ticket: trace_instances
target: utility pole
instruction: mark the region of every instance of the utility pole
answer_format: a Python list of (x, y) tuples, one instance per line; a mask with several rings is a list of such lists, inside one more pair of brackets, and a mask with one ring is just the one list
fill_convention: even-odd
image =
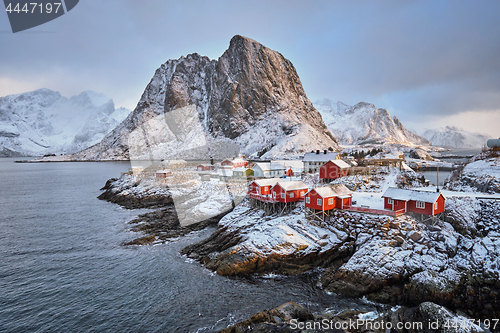
[(437, 166), (437, 188), (436, 192), (440, 193), (439, 192), (439, 166)]

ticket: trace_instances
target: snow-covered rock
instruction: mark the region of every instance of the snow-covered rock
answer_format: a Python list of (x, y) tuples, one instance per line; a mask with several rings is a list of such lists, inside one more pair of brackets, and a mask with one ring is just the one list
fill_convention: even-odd
[(35, 91), (1, 97), (0, 102), (0, 156), (37, 156), (47, 154), (72, 153), (86, 148), (98, 142), (127, 116), (131, 111), (123, 108), (116, 109), (113, 101), (105, 96), (88, 90), (68, 99), (58, 92), (47, 89), (40, 89)]
[(422, 149), (418, 148), (410, 150), (409, 155), (410, 158), (417, 159), (425, 160), (430, 161), (434, 161), (434, 159), (429, 153)]
[(322, 225), (308, 221), (304, 215), (304, 205), (300, 204), (281, 216), (277, 214), (270, 216), (263, 211), (252, 206), (246, 199), (231, 212), (219, 221), (218, 231), (208, 239), (199, 244), (188, 247), (182, 251), (191, 257), (205, 262), (207, 267), (223, 275), (239, 275), (259, 272), (296, 273), (315, 268), (319, 263), (325, 260), (330, 261), (348, 254), (351, 248), (345, 244), (350, 242), (350, 235), (339, 227), (332, 225)]
[(336, 108), (330, 100), (324, 99), (313, 104), (321, 114), (327, 126), (339, 143), (347, 145), (378, 144), (398, 144), (410, 146), (421, 145), (430, 145), (429, 141), (406, 129), (397, 117), (392, 117), (387, 110), (377, 108), (372, 104), (361, 102), (354, 106), (350, 106), (338, 101)]
[(103, 188), (104, 192), (98, 198), (116, 203), (128, 208), (161, 208), (169, 206), (175, 207), (175, 214), (181, 226), (185, 226), (201, 222), (230, 211), (236, 205), (242, 201), (246, 195), (247, 183), (235, 180), (222, 181), (216, 178), (212, 178), (208, 181), (202, 181), (200, 176), (192, 166), (171, 169), (172, 175), (163, 179), (156, 179), (156, 172), (165, 166), (157, 164), (148, 167), (139, 172), (131, 172), (123, 174), (118, 179), (114, 178), (109, 180)]
[(422, 137), (432, 142), (434, 146), (450, 148), (480, 148), (486, 145), (487, 140), (490, 139), (490, 135), (478, 133), (473, 133), (454, 126), (447, 126), (443, 128), (429, 129), (422, 133)]
[(451, 190), (480, 192), (489, 193), (500, 193), (500, 158), (496, 152), (486, 152), (476, 156), (468, 163), (466, 165), (450, 175), (445, 187)]
[(233, 36), (229, 47), (217, 61), (194, 53), (176, 60), (169, 60), (158, 68), (143, 94), (135, 110), (116, 128), (98, 144), (69, 158), (75, 160), (151, 159), (159, 155), (166, 159), (185, 158), (206, 160), (210, 154), (215, 158), (224, 158), (235, 154), (233, 149), (227, 149), (228, 145), (236, 145), (243, 154), (266, 158), (301, 155), (314, 149), (340, 149), (319, 114), (308, 99), (293, 64), (280, 54), (251, 39), (240, 36)]
[(236, 275), (254, 273), (298, 273), (316, 267), (327, 268), (320, 280), (322, 287), (329, 291), (355, 297), (367, 296), (371, 299), (380, 302), (402, 304), (415, 304), (430, 301), (457, 309), (466, 309), (472, 316), (498, 315), (499, 303), (496, 296), (500, 291), (500, 234), (495, 226), (498, 222), (498, 203), (490, 202), (489, 210), (482, 209), (481, 217), (475, 223), (483, 225), (481, 233), (474, 237), (459, 233), (451, 224), (437, 219), (434, 225), (409, 215), (394, 217), (333, 210), (325, 221), (305, 218), (303, 203), (299, 203), (286, 214), (270, 213), (251, 205), (249, 201), (244, 201), (230, 213), (220, 220), (217, 231), (205, 241), (188, 246), (183, 253), (204, 263), (206, 267), (224, 275)]

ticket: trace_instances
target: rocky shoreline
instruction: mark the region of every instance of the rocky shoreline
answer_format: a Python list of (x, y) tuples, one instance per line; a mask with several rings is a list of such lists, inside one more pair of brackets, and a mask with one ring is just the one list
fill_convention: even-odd
[[(461, 235), (449, 222), (439, 221), (434, 225), (422, 222), (411, 216), (402, 216), (396, 218), (340, 211), (335, 211), (326, 222), (304, 220), (300, 206), (293, 212), (288, 223), (277, 216), (268, 216), (269, 229), (262, 225), (263, 213), (244, 202), (222, 219), (215, 233), (206, 240), (183, 249), (182, 253), (202, 263), (208, 268), (222, 275), (242, 275), (256, 273), (298, 274), (319, 267), (326, 268), (319, 281), (324, 290), (352, 297), (365, 297), (375, 302), (413, 306), (429, 301), (454, 310), (460, 310), (475, 318), (498, 318), (500, 314), (500, 283), (499, 276), (500, 238), (499, 215), (478, 215), (475, 225), (488, 225), (478, 236)], [(298, 239), (307, 233), (314, 241), (309, 244), (282, 242), (279, 237)], [(327, 237), (313, 235), (314, 228), (323, 229)], [(252, 233), (253, 228), (259, 228), (257, 232), (266, 235), (257, 240)], [(500, 206), (489, 202), (491, 212), (500, 212)], [(273, 228), (285, 230), (283, 234), (274, 235), (269, 231)], [(454, 216), (460, 213), (449, 207), (448, 215)], [(465, 203), (455, 200), (456, 207), (462, 207)], [(303, 225), (317, 224), (316, 228)], [(292, 225), (302, 226), (293, 230)], [(485, 205), (478, 204), (479, 209)]]
[(170, 193), (166, 188), (162, 190), (154, 189), (144, 189), (139, 186), (140, 182), (131, 180), (131, 177), (127, 178), (110, 178), (100, 190), (104, 192), (99, 195), (98, 199), (118, 204), (123, 207), (129, 209), (152, 208), (162, 208), (166, 206), (173, 206), (173, 199)]
[(168, 188), (142, 188), (139, 181), (133, 181), (133, 177), (125, 175), (120, 178), (115, 178), (109, 179), (101, 190), (105, 191), (99, 195), (98, 199), (117, 204), (128, 209), (138, 209), (145, 208), (157, 210), (139, 215), (138, 217), (128, 223), (133, 226), (129, 230), (143, 234), (144, 235), (124, 244), (125, 245), (144, 245), (159, 241), (162, 242), (172, 238), (180, 237), (194, 231), (201, 230), (211, 226), (216, 226), (221, 218), (225, 216), (228, 212), (223, 213), (189, 225), (182, 226), (179, 220), (172, 196)]
[(424, 303), (429, 302), (473, 318), (500, 318), (500, 202), (457, 197), (447, 200), (445, 216), (440, 220), (422, 222), (420, 217), (408, 215), (393, 217), (335, 210), (324, 222), (305, 218), (303, 202), (284, 215), (269, 215), (254, 206), (246, 199), (231, 211), (187, 227), (181, 227), (168, 189), (144, 188), (130, 178), (110, 179), (104, 187), (100, 199), (117, 203), (127, 208), (163, 208), (140, 216), (132, 222), (132, 230), (147, 234), (128, 244), (145, 244), (183, 235), (195, 230), (217, 225), (215, 232), (205, 240), (182, 249), (181, 253), (204, 264), (208, 269), (227, 276), (274, 273), (288, 275), (298, 274), (319, 268), (323, 270), (318, 284), (326, 291), (353, 297), (363, 297), (376, 302), (418, 308)]
[(359, 333), (384, 333), (388, 332), (403, 333), (442, 332), (499, 332), (492, 326), (499, 326), (492, 322), (484, 323), (474, 320), (459, 312), (455, 313), (443, 307), (431, 302), (424, 302), (414, 307), (394, 307), (387, 310), (364, 313), (359, 311), (346, 310), (339, 313), (333, 313), (326, 310), (320, 313), (313, 313), (305, 307), (293, 302), (289, 302), (275, 308), (252, 315), (249, 319), (238, 323), (218, 332), (221, 333), (266, 333), (270, 332), (279, 333), (289, 333), (293, 332), (308, 333), (330, 332), (340, 333), (344, 332)]
[(227, 214), (225, 213), (197, 223), (185, 226), (181, 226), (174, 206), (170, 205), (170, 207), (139, 215), (136, 219), (129, 222), (128, 223), (134, 226), (129, 230), (136, 232), (141, 232), (147, 235), (126, 243), (123, 245), (143, 245), (158, 241), (165, 241), (172, 238), (183, 236), (191, 232), (201, 230), (210, 227), (215, 227), (221, 218)]

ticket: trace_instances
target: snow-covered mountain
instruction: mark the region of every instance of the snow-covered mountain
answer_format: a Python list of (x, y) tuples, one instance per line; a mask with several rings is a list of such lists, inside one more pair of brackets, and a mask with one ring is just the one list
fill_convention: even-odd
[(339, 143), (348, 145), (353, 144), (399, 144), (411, 146), (418, 145), (430, 145), (429, 141), (406, 129), (397, 117), (392, 117), (387, 110), (377, 108), (372, 104), (361, 102), (353, 106), (350, 106), (340, 102), (335, 105), (330, 99), (323, 99), (313, 104), (321, 114), (328, 128)]
[(291, 62), (278, 53), (251, 39), (237, 35), (232, 38), (229, 47), (218, 60), (213, 60), (195, 53), (175, 60), (169, 60), (158, 68), (143, 94), (135, 110), (116, 128), (98, 144), (68, 158), (74, 160), (101, 160), (130, 159), (137, 160), (190, 158), (205, 159), (210, 155), (216, 158), (234, 155), (239, 149), (243, 154), (270, 158), (297, 155), (316, 149), (339, 150), (338, 146), (319, 114), (307, 97), (294, 67)]
[(485, 134), (468, 132), (468, 131), (452, 126), (445, 126), (447, 127), (427, 130), (422, 134), (423, 137), (431, 141), (434, 146), (444, 147), (449, 148), (481, 148), (486, 144), (487, 140), (491, 138), (489, 135)]
[(58, 92), (47, 89), (40, 89), (35, 91), (1, 97), (0, 102), (0, 156), (36, 156), (55, 153), (72, 153), (86, 148), (100, 141), (106, 134), (120, 123), (131, 111), (124, 108), (115, 109), (113, 101), (105, 96), (91, 91), (87, 91), (67, 99)]

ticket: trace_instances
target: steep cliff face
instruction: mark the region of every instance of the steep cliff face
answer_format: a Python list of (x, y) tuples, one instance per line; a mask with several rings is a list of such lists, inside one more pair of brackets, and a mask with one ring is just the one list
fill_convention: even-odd
[(337, 103), (336, 108), (330, 100), (326, 99), (321, 101), (316, 102), (315, 105), (321, 113), (329, 129), (342, 144), (364, 144), (368, 143), (391, 144), (401, 144), (410, 146), (417, 145), (430, 145), (429, 141), (406, 129), (397, 117), (392, 117), (387, 110), (380, 108), (376, 108), (373, 104), (361, 102), (353, 106), (349, 106), (341, 102)]
[(176, 60), (169, 60), (159, 68), (146, 88), (136, 108), (128, 118), (98, 144), (71, 157), (77, 160), (172, 158), (206, 158), (207, 153), (217, 157), (225, 157), (234, 153), (239, 148), (243, 154), (265, 157), (295, 156), (314, 149), (340, 149), (318, 113), (307, 97), (296, 72), (291, 62), (278, 53), (249, 38), (234, 35), (229, 47), (217, 61), (194, 53)]

